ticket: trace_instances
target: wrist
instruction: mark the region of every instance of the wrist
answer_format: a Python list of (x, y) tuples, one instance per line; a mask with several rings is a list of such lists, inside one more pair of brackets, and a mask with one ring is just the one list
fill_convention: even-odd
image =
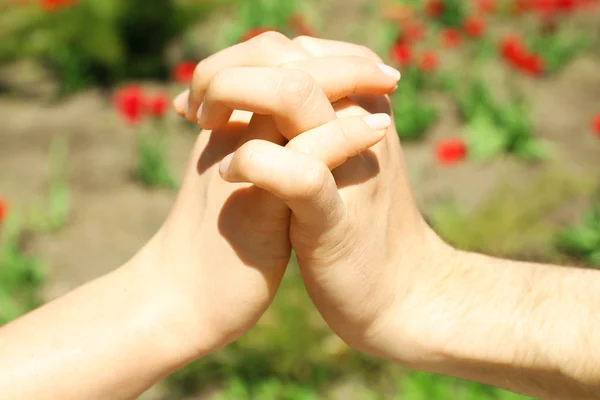
[(174, 357), (172, 361), (181, 366), (216, 350), (221, 346), (218, 340), (203, 320), (201, 312), (195, 307), (197, 303), (187, 295), (184, 286), (178, 284), (179, 278), (170, 265), (166, 265), (160, 249), (159, 241), (154, 238), (135, 256), (117, 272), (123, 279), (134, 283), (134, 289), (139, 310), (138, 317), (143, 319), (148, 331), (155, 341), (157, 350)]

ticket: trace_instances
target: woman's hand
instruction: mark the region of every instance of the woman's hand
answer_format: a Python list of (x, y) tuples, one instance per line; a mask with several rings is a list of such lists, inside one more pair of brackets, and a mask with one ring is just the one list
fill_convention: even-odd
[[(284, 202), (267, 192), (252, 185), (227, 183), (219, 177), (218, 163), (224, 156), (236, 150), (247, 159), (269, 165), (270, 157), (262, 158), (262, 146), (270, 143), (256, 138), (268, 138), (277, 143), (288, 142), (275, 127), (279, 127), (295, 145), (325, 165), (336, 166), (350, 156), (368, 148), (383, 138), (391, 119), (386, 115), (337, 119), (330, 101), (354, 92), (382, 94), (394, 90), (396, 79), (387, 75), (375, 62), (361, 58), (330, 57), (327, 61), (314, 59), (286, 39), (290, 48), (275, 46), (274, 40), (284, 42), (284, 38), (271, 34), (223, 52), (200, 64), (197, 77), (206, 79), (204, 84), (193, 83), (192, 98), (200, 90), (205, 107), (201, 120), (215, 130), (202, 132), (192, 153), (179, 195), (168, 219), (151, 241), (127, 264), (0, 329), (0, 391), (3, 399), (133, 399), (154, 383), (181, 366), (230, 342), (252, 327), (268, 306), (278, 287), (290, 254), (289, 229), (289, 210)], [(225, 117), (234, 108), (260, 113), (249, 122), (246, 114), (237, 114), (228, 124)], [(290, 53), (296, 57), (295, 63), (278, 68), (273, 59)], [(308, 186), (327, 170), (302, 170)], [(251, 57), (254, 68), (242, 68)], [(344, 73), (330, 69), (333, 64)], [(272, 45), (277, 52), (269, 56)]]
[[(283, 201), (254, 185), (244, 184), (231, 185), (220, 178), (218, 164), (225, 156), (237, 150), (245, 158), (268, 167), (273, 160), (261, 150), (266, 145), (279, 146), (287, 142), (331, 168), (341, 164), (347, 157), (360, 153), (381, 140), (390, 121), (388, 116), (337, 118), (332, 103), (352, 94), (384, 94), (393, 92), (400, 74), (366, 57), (336, 55), (314, 58), (296, 42), (275, 33), (268, 33), (218, 53), (199, 64), (189, 91), (176, 101), (176, 107), (192, 119), (199, 114), (200, 123), (206, 130), (201, 133), (193, 152), (173, 211), (158, 234), (137, 258), (145, 270), (144, 275), (156, 277), (157, 292), (179, 299), (182, 318), (192, 318), (191, 330), (198, 332), (199, 347), (204, 352), (216, 349), (232, 341), (252, 327), (271, 303), (290, 257), (290, 210)], [(298, 170), (307, 184), (316, 183), (325, 170)], [(230, 119), (233, 110), (244, 110), (237, 113)]]

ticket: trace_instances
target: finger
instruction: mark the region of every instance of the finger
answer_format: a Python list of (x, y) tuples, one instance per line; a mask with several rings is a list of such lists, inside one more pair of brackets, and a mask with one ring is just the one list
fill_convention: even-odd
[(355, 56), (364, 57), (378, 63), (383, 63), (382, 59), (373, 51), (366, 46), (350, 43), (324, 39), (316, 38), (308, 36), (300, 36), (293, 39), (292, 41), (295, 45), (311, 54), (313, 56), (319, 57), (334, 56), (347, 56), (351, 55)]
[(308, 73), (314, 78), (318, 85), (326, 94), (331, 103), (337, 101), (349, 95), (357, 94), (370, 95), (383, 95), (392, 93), (401, 77), (400, 72), (391, 66), (375, 62), (368, 58), (355, 56), (331, 56), (303, 60), (282, 64), (282, 68), (301, 70)]
[(332, 105), (325, 94), (318, 86), (315, 81), (308, 73), (298, 70), (275, 68), (232, 68), (220, 72), (210, 84), (200, 112), (199, 124), (205, 129), (215, 129), (228, 122), (232, 110), (242, 110), (264, 115), (273, 115), (277, 129), (289, 140), (301, 133), (336, 119), (336, 115)]
[(254, 38), (223, 50), (205, 59), (196, 67), (190, 87), (189, 103), (184, 111), (186, 118), (193, 122), (197, 120), (197, 111), (203, 100), (206, 89), (214, 77), (222, 70), (234, 67), (252, 66), (273, 67), (286, 62), (307, 58), (308, 54), (293, 44), (290, 39), (277, 32), (266, 32)]
[(183, 116), (185, 112), (186, 105), (187, 105), (190, 92), (189, 89), (188, 89), (176, 96), (174, 100), (173, 101), (173, 106), (174, 108), (177, 113)]
[(386, 114), (374, 114), (361, 117), (349, 117), (336, 120), (299, 135), (288, 143), (287, 148), (306, 154), (324, 163), (331, 171), (343, 164), (350, 158), (359, 154), (373, 146), (383, 139), (387, 129), (391, 124), (391, 117)]
[(299, 153), (266, 141), (254, 140), (245, 144), (234, 153), (224, 158), (220, 165), (220, 172), (223, 179), (229, 182), (245, 182), (250, 183), (271, 193), (283, 200), (292, 211), (298, 223), (304, 225), (312, 230), (322, 231), (333, 227), (343, 218), (345, 207), (339, 195), (335, 181), (327, 166), (307, 154)]

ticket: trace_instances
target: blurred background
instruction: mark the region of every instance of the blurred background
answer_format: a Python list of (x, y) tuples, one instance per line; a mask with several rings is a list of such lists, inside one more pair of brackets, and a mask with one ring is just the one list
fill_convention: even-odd
[[(220, 49), (272, 29), (291, 36), (307, 35), (366, 44), (404, 73), (393, 100), (396, 123), (419, 204), (431, 225), (448, 241), (461, 248), (511, 258), (600, 268), (600, 1), (591, 0), (307, 0), (0, 0), (0, 325), (122, 264), (152, 236), (168, 213), (198, 128), (177, 117), (170, 109), (170, 99), (185, 88), (198, 61)], [(246, 399), (269, 400), (340, 399), (520, 399), (524, 397), (479, 385), (412, 371), (351, 351), (331, 332), (309, 302), (293, 259), (277, 298), (258, 326), (233, 345), (174, 374), (141, 397), (146, 400), (181, 399)]]

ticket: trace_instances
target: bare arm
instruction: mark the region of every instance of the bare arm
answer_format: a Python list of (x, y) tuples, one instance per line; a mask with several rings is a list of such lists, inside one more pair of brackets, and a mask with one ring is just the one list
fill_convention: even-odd
[(183, 319), (190, 317), (177, 304), (173, 296), (158, 287), (143, 273), (145, 266), (136, 264), (142, 260), (138, 259), (112, 273), (92, 282), (0, 329), (0, 391), (2, 399), (128, 399), (136, 397), (166, 375), (203, 354), (200, 332)]
[[(404, 303), (398, 315), (409, 315), (417, 321), (417, 330), (427, 342), (425, 356), (415, 364), (422, 369), (477, 381), (545, 399), (600, 399), (600, 348), (597, 344), (600, 333), (599, 307), (600, 303), (600, 272), (594, 271), (504, 260), (471, 253), (455, 252), (447, 268), (441, 268), (436, 284), (417, 287)], [(402, 360), (407, 351), (394, 346), (390, 339), (390, 351), (386, 356)], [(398, 325), (405, 323), (400, 318), (395, 320), (397, 329), (406, 329)], [(393, 327), (389, 333), (393, 339)]]

